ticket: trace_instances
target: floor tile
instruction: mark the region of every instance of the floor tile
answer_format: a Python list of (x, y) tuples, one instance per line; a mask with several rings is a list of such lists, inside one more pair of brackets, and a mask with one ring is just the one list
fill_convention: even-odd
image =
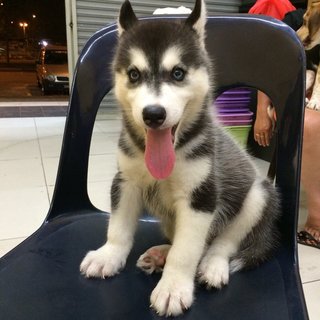
[(22, 140), (24, 139), (18, 140), (13, 140), (7, 141), (0, 138), (0, 160), (14, 160), (21, 159), (36, 158), (40, 158), (40, 154), (39, 143), (37, 139), (27, 140)]
[(111, 154), (105, 154), (101, 155), (91, 155), (89, 159), (88, 180), (90, 182), (108, 181), (113, 179), (114, 176), (117, 171), (117, 167), (116, 156)]
[(34, 118), (25, 119), (15, 118), (11, 118), (9, 119), (0, 119), (0, 128), (21, 128), (19, 129), (24, 130), (27, 128), (32, 127), (30, 126), (34, 127), (34, 122), (35, 124)]
[(20, 116), (20, 108), (18, 107), (1, 107), (0, 110), (0, 118), (14, 118), (12, 117), (19, 118)]
[(4, 240), (0, 240), (0, 257), (1, 257), (7, 253), (14, 248), (23, 241), (25, 240), (25, 237), (20, 237), (22, 238), (17, 238)]
[(41, 159), (18, 159), (14, 160), (0, 160), (0, 191), (5, 191), (9, 190), (11, 191), (32, 188), (37, 187), (41, 187), (46, 185), (43, 172), (42, 166)]
[(59, 157), (61, 152), (63, 136), (62, 134), (60, 135), (55, 135), (43, 137), (40, 138), (39, 141), (41, 153), (43, 158), (54, 157)]
[[(99, 108), (97, 115), (97, 119), (102, 120), (100, 119), (108, 120), (121, 119), (121, 113), (120, 108), (117, 107), (115, 103), (114, 106), (110, 107), (108, 106), (111, 104), (105, 103), (106, 106), (103, 106)], [(102, 101), (101, 105), (105, 104), (104, 103), (104, 101)]]
[(59, 162), (59, 157), (50, 157), (48, 158), (44, 158), (42, 159), (43, 163), (44, 173), (47, 185), (48, 186), (54, 186), (54, 185), (56, 181), (57, 173)]
[(95, 127), (99, 128), (103, 133), (112, 133), (119, 134), (121, 130), (122, 122), (120, 119), (115, 119), (113, 120), (97, 120), (95, 124)]
[(55, 106), (53, 107), (48, 106), (44, 107), (41, 107), (42, 112), (42, 116), (45, 117), (58, 117), (65, 116), (67, 115), (68, 107), (66, 106)]
[(55, 117), (51, 118), (35, 118), (35, 122), (39, 138), (55, 136), (57, 135), (62, 136), (64, 131), (66, 119), (65, 117)]
[(119, 136), (116, 132), (115, 134), (107, 133), (109, 134), (103, 133), (95, 133), (93, 136), (90, 147), (90, 153), (91, 155), (104, 154), (113, 154), (115, 155), (117, 151), (118, 141), (118, 136)]
[(0, 220), (0, 239), (6, 239), (24, 237), (31, 235), (43, 222), (49, 208), (49, 204), (46, 186), (42, 187), (31, 188), (15, 188), (7, 190), (0, 190), (0, 213), (1, 211)]
[(35, 120), (36, 128), (40, 146), (41, 153), (43, 158), (52, 157), (59, 157), (61, 152), (64, 131), (66, 119), (65, 117), (55, 117), (53, 118), (36, 118)]
[[(112, 180), (114, 176), (117, 171), (117, 165), (116, 158), (115, 154), (104, 154), (100, 155), (90, 155), (89, 159), (88, 176), (88, 182), (97, 182), (101, 181)], [(50, 158), (43, 158), (43, 163), (46, 180), (48, 186), (54, 186), (56, 179), (59, 161), (59, 157), (52, 157)]]
[(301, 278), (303, 283), (309, 282), (317, 280), (320, 280), (320, 250), (318, 249), (298, 244), (298, 248), (299, 260), (299, 265)]
[(43, 115), (42, 109), (38, 107), (23, 107), (21, 108), (20, 109), (20, 117), (42, 117)]
[(300, 200), (299, 205), (299, 213), (298, 226), (298, 230), (304, 229), (303, 228), (306, 221), (308, 212), (307, 208), (307, 204), (306, 195), (302, 185), (301, 184), (300, 193), (300, 197), (299, 195)]
[(303, 288), (307, 306), (309, 316), (309, 320), (319, 320), (320, 316), (320, 281), (315, 281), (317, 282), (308, 283), (303, 285)]
[(94, 182), (89, 182), (88, 185), (88, 191), (89, 197), (92, 203), (95, 207), (99, 209), (107, 212), (111, 212), (111, 205), (110, 192), (112, 181), (113, 180), (106, 180), (108, 181)]
[[(39, 117), (53, 117), (66, 116), (67, 112), (67, 106), (49, 106), (39, 105), (35, 106), (29, 105), (27, 106), (1, 106), (0, 109), (0, 118), (15, 118), (32, 117), (30, 118)], [(16, 103), (17, 105), (20, 103)]]
[(1, 140), (9, 141), (16, 140), (33, 140), (37, 139), (35, 123), (33, 118), (11, 118), (7, 119), (0, 119), (0, 136)]
[(49, 200), (50, 204), (52, 201), (53, 195), (55, 186), (53, 185), (49, 186), (48, 184), (47, 188)]

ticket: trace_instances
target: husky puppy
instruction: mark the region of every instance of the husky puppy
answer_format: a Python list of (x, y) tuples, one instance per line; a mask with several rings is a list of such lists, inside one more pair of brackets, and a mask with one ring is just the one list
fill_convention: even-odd
[(279, 203), (276, 191), (270, 182), (260, 177), (249, 157), (211, 116), (212, 69), (205, 47), (205, 6), (203, 1), (196, 0), (195, 8), (185, 21), (178, 21), (158, 19), (138, 21), (129, 2), (125, 1), (119, 14), (119, 40), (113, 63), (115, 92), (122, 109), (123, 127), (119, 141), (118, 164), (119, 169), (114, 179), (111, 191), (112, 211), (108, 228), (106, 244), (97, 250), (88, 252), (79, 269), (85, 276), (105, 278), (116, 275), (124, 266), (132, 245), (138, 219), (144, 207), (160, 219), (164, 232), (171, 244), (152, 248), (140, 257), (137, 265), (149, 273), (163, 268), (162, 277), (151, 295), (151, 305), (159, 315), (178, 315), (191, 306), (194, 298), (194, 285), (196, 277), (208, 287), (220, 288), (228, 283), (230, 273), (258, 265), (270, 257), (278, 235), (275, 225), (279, 212)]

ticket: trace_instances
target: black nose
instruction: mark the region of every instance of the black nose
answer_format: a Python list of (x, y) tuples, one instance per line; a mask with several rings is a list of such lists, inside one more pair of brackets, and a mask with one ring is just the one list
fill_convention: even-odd
[(166, 118), (166, 112), (165, 108), (160, 105), (148, 105), (150, 106), (146, 106), (143, 110), (143, 119), (145, 124), (149, 127), (155, 129), (161, 126), (165, 120)]

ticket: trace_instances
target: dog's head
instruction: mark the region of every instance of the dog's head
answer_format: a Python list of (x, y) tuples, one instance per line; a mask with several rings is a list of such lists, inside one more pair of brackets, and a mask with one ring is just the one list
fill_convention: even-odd
[(165, 19), (137, 20), (129, 1), (125, 1), (121, 8), (118, 22), (119, 38), (118, 46), (115, 56), (113, 65), (115, 86), (115, 94), (122, 107), (126, 121), (146, 140), (146, 153), (150, 145), (147, 141), (163, 141), (159, 144), (166, 144), (169, 137), (175, 145), (182, 122), (185, 129), (191, 121), (196, 118), (209, 92), (210, 86), (208, 60), (204, 45), (206, 14), (203, 0), (196, 0), (195, 7), (187, 19), (181, 21)]
[(306, 50), (310, 50), (311, 49), (317, 45), (320, 44), (320, 3), (313, 3), (308, 9), (304, 15), (303, 20), (303, 24), (299, 29), (297, 32), (298, 37), (299, 37), (303, 44)]

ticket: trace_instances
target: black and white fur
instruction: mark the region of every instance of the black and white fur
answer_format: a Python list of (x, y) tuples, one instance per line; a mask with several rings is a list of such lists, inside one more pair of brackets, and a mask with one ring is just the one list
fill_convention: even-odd
[[(114, 179), (111, 192), (112, 202), (112, 212), (108, 228), (106, 244), (97, 250), (89, 252), (83, 260), (80, 269), (85, 276), (102, 278), (114, 276), (123, 268), (132, 246), (138, 219), (144, 207), (160, 218), (164, 232), (172, 245), (165, 248), (168, 252), (161, 280), (151, 294), (151, 305), (159, 315), (178, 315), (191, 306), (194, 298), (194, 283), (196, 277), (209, 287), (220, 288), (228, 283), (230, 273), (258, 265), (270, 257), (278, 235), (275, 225), (279, 212), (279, 202), (276, 190), (270, 182), (260, 177), (249, 157), (211, 116), (212, 69), (205, 47), (205, 6), (203, 1), (196, 0), (195, 9), (185, 21), (160, 20), (138, 21), (128, 0), (122, 5), (119, 18), (119, 41), (113, 64), (116, 96), (122, 108), (123, 127), (119, 142), (118, 163), (119, 170)], [(166, 110), (166, 117), (157, 129), (172, 127), (176, 160), (171, 176), (163, 180), (157, 180), (151, 176), (144, 163), (145, 135), (150, 123), (146, 124), (143, 117), (143, 109), (150, 105), (161, 106)], [(185, 75), (182, 80), (173, 74), (177, 68)], [(144, 261), (140, 257), (138, 265), (145, 269)]]

